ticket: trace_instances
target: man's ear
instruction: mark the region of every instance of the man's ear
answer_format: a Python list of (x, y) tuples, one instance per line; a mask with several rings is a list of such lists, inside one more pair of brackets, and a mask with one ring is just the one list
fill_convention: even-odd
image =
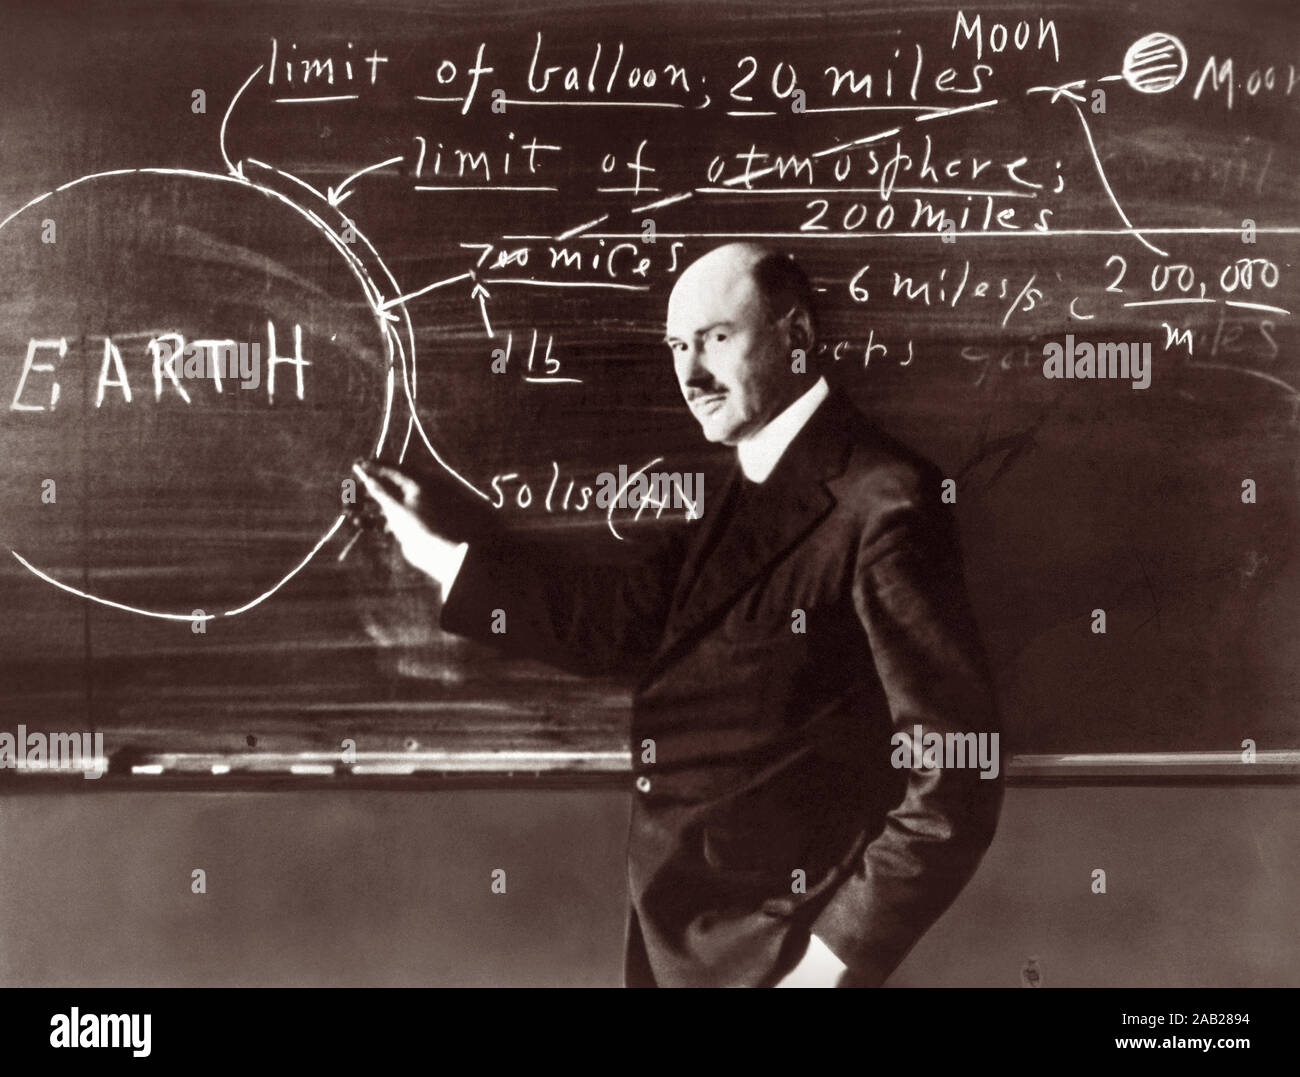
[(807, 354), (811, 354), (814, 337), (811, 319), (808, 311), (800, 307), (796, 307), (789, 316), (788, 332), (791, 349), (800, 348)]

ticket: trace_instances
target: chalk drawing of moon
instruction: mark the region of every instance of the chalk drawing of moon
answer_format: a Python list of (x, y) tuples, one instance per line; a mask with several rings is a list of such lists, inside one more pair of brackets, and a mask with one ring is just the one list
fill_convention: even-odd
[(1123, 77), (1133, 89), (1146, 94), (1163, 93), (1176, 87), (1183, 79), (1187, 70), (1187, 55), (1183, 44), (1175, 37), (1169, 34), (1157, 32), (1144, 36), (1131, 45), (1124, 58), (1122, 69)]

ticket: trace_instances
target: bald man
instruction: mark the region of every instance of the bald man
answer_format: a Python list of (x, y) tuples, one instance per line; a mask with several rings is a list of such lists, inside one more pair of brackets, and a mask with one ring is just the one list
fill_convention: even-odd
[[(628, 986), (869, 986), (881, 984), (969, 879), (993, 836), (1001, 801), (1001, 767), (925, 765), (915, 738), (996, 734), (998, 726), (986, 666), (965, 594), (953, 522), (940, 498), (942, 477), (931, 465), (881, 434), (818, 371), (814, 290), (792, 258), (751, 244), (727, 244), (684, 269), (670, 295), (665, 335), (681, 392), (707, 440), (737, 447), (736, 466), (701, 522), (672, 530), (634, 567), (593, 566), (479, 528), (467, 542), (456, 506), (400, 472), (371, 464), (359, 471), (409, 560), (443, 585), (443, 628), (575, 671), (625, 671), (638, 677), (633, 697), (634, 799), (629, 838), (629, 917), (625, 974)], [(497, 609), (507, 611), (508, 633), (490, 632)]]

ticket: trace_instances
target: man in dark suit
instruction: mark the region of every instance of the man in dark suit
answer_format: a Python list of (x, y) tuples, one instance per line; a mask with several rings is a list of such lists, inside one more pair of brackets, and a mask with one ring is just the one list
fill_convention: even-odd
[[(999, 767), (924, 765), (917, 738), (996, 737), (998, 719), (963, 582), (951, 511), (941, 502), (942, 476), (930, 465), (880, 433), (815, 371), (816, 323), (812, 289), (793, 259), (749, 244), (728, 244), (684, 269), (669, 299), (666, 336), (681, 390), (708, 440), (737, 446), (737, 466), (699, 523), (671, 532), (634, 567), (605, 567), (542, 552), (517, 538), (457, 531), (455, 510), (410, 476), (372, 464), (360, 470), (408, 559), (444, 584), (443, 628), (575, 671), (635, 671), (632, 726), (636, 790), (629, 837), (630, 910), (626, 966), (628, 985), (879, 985), (968, 881), (993, 835), (1002, 795)], [(497, 610), (507, 617), (504, 636), (490, 630)]]

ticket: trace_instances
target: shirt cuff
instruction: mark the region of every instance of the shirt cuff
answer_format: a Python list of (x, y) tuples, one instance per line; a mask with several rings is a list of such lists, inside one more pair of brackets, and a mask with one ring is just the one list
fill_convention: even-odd
[(820, 963), (837, 966), (837, 973), (843, 973), (848, 967), (820, 937), (815, 934), (810, 934), (809, 949), (815, 951)]
[(468, 542), (463, 542), (440, 554), (436, 570), (436, 574), (442, 589), (442, 602), (446, 603), (453, 585), (459, 573), (469, 548)]

